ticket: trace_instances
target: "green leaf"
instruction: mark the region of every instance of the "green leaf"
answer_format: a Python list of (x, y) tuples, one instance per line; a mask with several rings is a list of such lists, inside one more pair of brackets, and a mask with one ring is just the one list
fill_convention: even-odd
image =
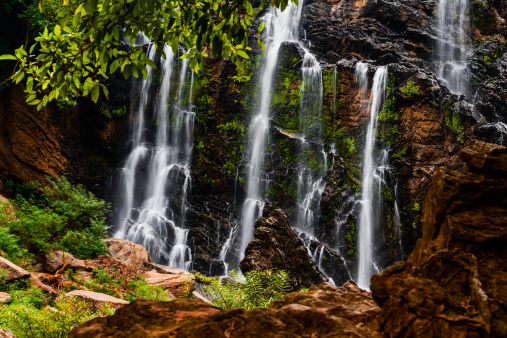
[(113, 61), (110, 66), (110, 70), (109, 73), (111, 74), (115, 73), (119, 66), (119, 60), (117, 59)]
[(258, 31), (259, 33), (262, 32), (265, 26), (265, 22), (262, 22), (260, 26), (259, 27)]
[(246, 53), (245, 51), (241, 50), (237, 50), (236, 53), (240, 56), (246, 59), (249, 59), (249, 57)]
[(100, 87), (97, 85), (96, 85), (92, 88), (91, 93), (91, 98), (94, 103), (97, 103), (100, 92)]
[(154, 69), (157, 69), (157, 67), (155, 63), (155, 62), (150, 59), (147, 58), (145, 61), (147, 65)]
[(13, 55), (6, 54), (4, 55), (0, 55), (0, 60), (18, 60), (18, 58), (17, 57)]

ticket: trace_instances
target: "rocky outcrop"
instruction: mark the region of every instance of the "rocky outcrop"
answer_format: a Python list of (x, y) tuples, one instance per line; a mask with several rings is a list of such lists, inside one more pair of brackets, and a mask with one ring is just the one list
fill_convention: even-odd
[(142, 246), (129, 241), (115, 238), (110, 238), (105, 240), (105, 242), (109, 250), (109, 255), (114, 258), (123, 261), (128, 264), (137, 265), (142, 265), (145, 263), (153, 262), (149, 254), (146, 249)]
[(99, 309), (105, 305), (111, 306), (116, 309), (118, 309), (130, 303), (129, 302), (106, 294), (89, 291), (81, 290), (75, 290), (64, 294), (61, 296), (62, 298), (71, 297), (86, 301), (90, 303), (94, 309)]
[(7, 273), (6, 277), (6, 281), (10, 281), (20, 279), (28, 278), (30, 277), (30, 273), (6, 259), (0, 256), (0, 269), (4, 269)]
[(59, 250), (55, 250), (46, 254), (42, 263), (43, 270), (50, 273), (54, 273), (60, 269), (65, 265), (66, 267), (78, 269), (83, 270), (93, 270), (96, 266), (95, 264), (91, 264), (92, 261), (82, 260), (76, 258), (71, 254), (67, 252)]
[(184, 274), (160, 273), (153, 270), (144, 273), (145, 279), (147, 283), (161, 287), (170, 293), (168, 294), (171, 298), (180, 297), (184, 297), (188, 295), (192, 291), (194, 283), (194, 276), (190, 274)]
[(16, 338), (13, 333), (9, 330), (4, 329), (0, 329), (0, 338)]
[(382, 308), (379, 320), (382, 330), (392, 337), (434, 335), (437, 331), (439, 336), (486, 336), (501, 337), (507, 335), (507, 273), (505, 261), (507, 254), (507, 201), (505, 197), (507, 189), (507, 148), (476, 141), (459, 154), (468, 164), (467, 170), (463, 172), (440, 169), (434, 176), (423, 206), (423, 234), (407, 262), (401, 262), (372, 277), (371, 288), (374, 298)]
[(284, 270), (289, 274), (293, 290), (297, 290), (303, 287), (321, 283), (327, 279), (318, 268), (312, 260), (304, 246), (303, 242), (297, 235), (291, 227), (288, 219), (284, 212), (280, 209), (275, 209), (268, 213), (269, 207), (265, 207), (265, 214), (255, 224), (254, 235), (255, 239), (249, 243), (246, 249), (244, 259), (240, 262), (240, 267), (243, 273), (253, 270)]
[(125, 336), (160, 337), (256, 337), (260, 335), (268, 337), (382, 337), (374, 329), (373, 319), (379, 310), (367, 292), (360, 289), (351, 282), (338, 289), (327, 283), (311, 287), (308, 293), (291, 293), (282, 301), (273, 303), (270, 308), (257, 309), (249, 311), (240, 308), (221, 311), (209, 304), (195, 300), (181, 299), (169, 302), (160, 302), (144, 300), (138, 300), (118, 310), (113, 316), (97, 318), (76, 327), (70, 334), (69, 338), (86, 337), (114, 337), (121, 329), (121, 334)]
[(4, 292), (0, 292), (0, 304), (2, 304), (10, 302), (12, 298), (11, 297), (8, 293)]
[[(39, 111), (25, 103), (25, 94), (21, 85), (14, 85), (0, 92), (0, 180), (5, 181), (25, 182), (37, 180), (45, 183), (45, 175), (65, 175), (72, 181), (82, 183), (99, 196), (104, 196), (106, 179), (110, 177), (111, 169), (117, 161), (117, 151), (123, 148), (127, 119), (123, 118), (108, 119), (100, 110), (124, 108), (127, 102), (115, 99), (107, 104), (112, 107), (91, 105), (86, 99), (74, 107), (63, 106), (59, 103), (53, 102)], [(124, 80), (123, 84), (119, 82), (111, 89), (116, 93), (129, 93), (128, 89), (122, 88), (126, 83)], [(119, 96), (113, 93), (114, 98)]]

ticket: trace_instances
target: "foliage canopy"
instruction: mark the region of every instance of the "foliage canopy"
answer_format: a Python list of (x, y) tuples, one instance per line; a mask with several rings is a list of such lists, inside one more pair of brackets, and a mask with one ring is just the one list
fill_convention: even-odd
[[(181, 58), (191, 58), (190, 67), (196, 72), (203, 68), (203, 61), (210, 53), (221, 58), (230, 58), (240, 69), (244, 59), (248, 59), (248, 42), (254, 18), (257, 14), (272, 5), (284, 10), (291, 0), (261, 0), (259, 10), (254, 9), (250, 0), (63, 0), (63, 4), (57, 18), (58, 23), (51, 31), (46, 28), (31, 47), (23, 46), (16, 50), (14, 55), (0, 55), (0, 60), (17, 60), (19, 69), (11, 79), (16, 83), (26, 80), (27, 103), (40, 109), (55, 99), (65, 99), (75, 96), (90, 96), (93, 101), (97, 101), (101, 90), (107, 98), (108, 90), (101, 80), (120, 70), (125, 78), (147, 76), (147, 66), (156, 68), (156, 64), (146, 56), (147, 45), (133, 45), (137, 35), (141, 32), (149, 39), (159, 54), (165, 56), (164, 48), (169, 45), (176, 55), (181, 42), (187, 52)], [(49, 0), (41, 0), (39, 6), (41, 11)], [(264, 27), (262, 23), (258, 29), (257, 37)], [(259, 37), (258, 42), (263, 46)]]

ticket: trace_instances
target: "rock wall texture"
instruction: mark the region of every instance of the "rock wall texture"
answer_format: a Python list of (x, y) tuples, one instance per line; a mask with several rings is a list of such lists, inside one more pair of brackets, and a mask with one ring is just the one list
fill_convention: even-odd
[[(105, 196), (105, 184), (111, 175), (111, 171), (118, 159), (118, 153), (126, 135), (127, 119), (109, 119), (99, 112), (101, 108), (83, 100), (76, 107), (67, 107), (54, 103), (38, 112), (34, 106), (28, 106), (25, 102), (25, 96), (22, 86), (17, 85), (0, 92), (0, 181), (12, 180), (17, 183), (39, 180), (44, 183), (46, 175), (65, 175), (72, 181), (82, 183), (100, 196)], [(117, 97), (107, 105), (119, 105), (121, 99)], [(119, 86), (118, 91), (124, 90)]]
[(506, 287), (507, 273), (507, 231), (506, 227), (507, 205), (506, 194), (507, 148), (476, 141), (459, 154), (468, 164), (467, 170), (463, 172), (441, 169), (434, 176), (423, 206), (423, 235), (406, 262), (399, 262), (371, 278), (371, 288), (374, 298), (382, 308), (379, 320), (382, 329), (393, 337), (418, 336), (458, 336), (469, 337), (490, 336), (499, 337), (507, 335), (507, 291)]

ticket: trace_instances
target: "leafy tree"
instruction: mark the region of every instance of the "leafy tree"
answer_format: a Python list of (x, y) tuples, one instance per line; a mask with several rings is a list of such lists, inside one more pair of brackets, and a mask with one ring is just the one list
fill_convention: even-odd
[[(250, 49), (247, 45), (254, 18), (258, 13), (249, 0), (65, 0), (57, 18), (59, 23), (51, 30), (45, 29), (30, 48), (21, 47), (15, 51), (15, 55), (2, 55), (0, 59), (9, 60), (17, 60), (19, 69), (11, 79), (16, 83), (26, 81), (27, 102), (40, 109), (53, 99), (66, 99), (75, 95), (90, 96), (93, 101), (97, 102), (101, 88), (104, 95), (108, 97), (108, 89), (100, 81), (119, 69), (126, 79), (132, 75), (137, 78), (141, 75), (146, 78), (148, 72), (146, 66), (156, 68), (155, 62), (146, 57), (147, 45), (132, 46), (139, 31), (149, 38), (159, 54), (165, 56), (166, 46), (170, 47), (176, 54), (181, 41), (188, 52), (181, 58), (191, 58), (190, 67), (196, 72), (203, 68), (203, 60), (211, 53), (215, 56), (223, 58), (229, 57), (238, 67), (242, 69), (242, 60), (249, 58), (246, 52)], [(270, 4), (284, 10), (291, 0), (261, 0), (259, 10), (263, 12)], [(40, 0), (39, 6), (41, 11), (48, 0)], [(260, 24), (258, 31), (262, 31), (264, 24)]]

